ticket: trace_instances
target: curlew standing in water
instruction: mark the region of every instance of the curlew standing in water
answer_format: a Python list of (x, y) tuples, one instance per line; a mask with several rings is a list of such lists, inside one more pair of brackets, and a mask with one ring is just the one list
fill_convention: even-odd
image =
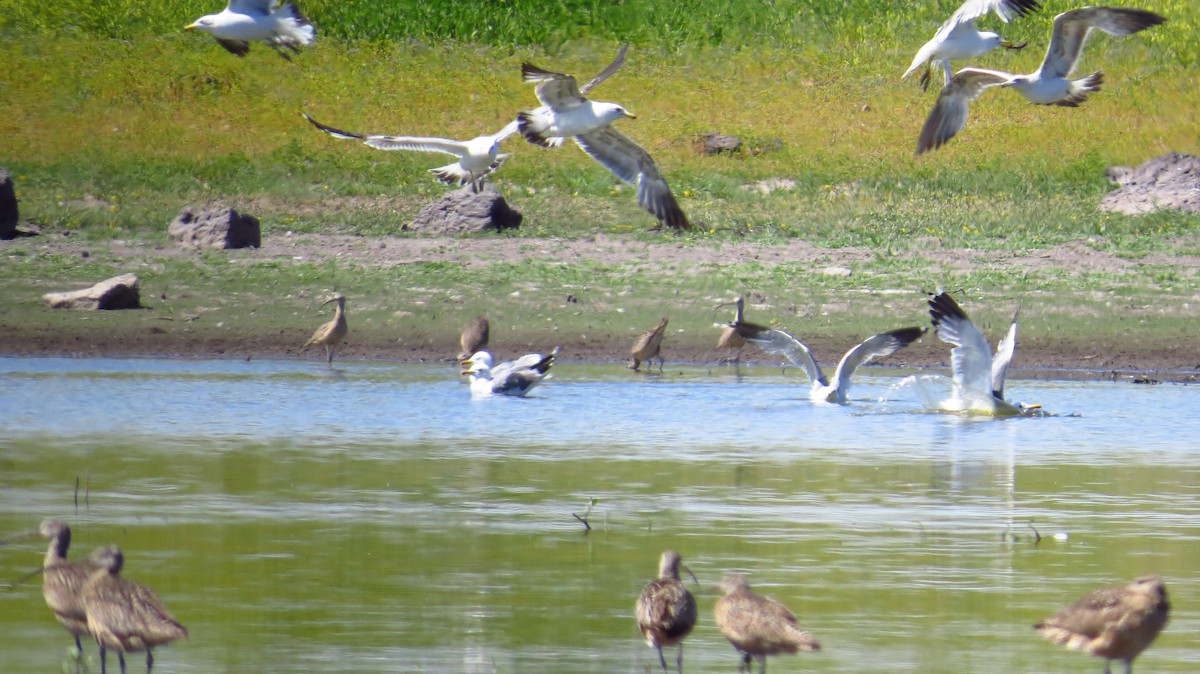
[(1042, 636), (1056, 643), (1105, 659), (1104, 674), (1111, 674), (1110, 664), (1112, 660), (1124, 661), (1126, 674), (1131, 674), (1133, 660), (1151, 644), (1168, 621), (1169, 603), (1163, 582), (1158, 575), (1147, 575), (1138, 578), (1129, 584), (1106, 587), (1090, 593), (1053, 616), (1037, 623), (1034, 627)]
[(93, 553), (93, 558), (100, 567), (91, 575), (82, 592), (82, 598), (88, 621), (88, 628), (100, 648), (102, 674), (106, 673), (106, 650), (112, 649), (117, 651), (122, 674), (126, 672), (124, 653), (146, 651), (147, 674), (151, 671), (153, 663), (152, 648), (187, 636), (187, 630), (168, 613), (155, 593), (139, 583), (123, 578), (119, 575), (123, 564), (123, 555), (117, 546), (108, 546)]
[(461, 350), (457, 357), (460, 361), (469, 357), (477, 352), (486, 350), (488, 344), (490, 327), (486, 316), (481, 315), (476, 317), (464, 326), (460, 336), (460, 344)]
[(81, 635), (88, 634), (87, 616), (82, 599), (82, 591), (90, 575), (101, 567), (89, 559), (68, 563), (67, 557), (71, 536), (70, 527), (64, 522), (55, 518), (42, 521), (39, 532), (50, 541), (43, 564), (43, 597), (58, 621), (74, 638), (78, 657), (82, 657)]
[(674, 550), (666, 550), (661, 554), (659, 577), (645, 586), (636, 602), (636, 617), (639, 629), (647, 644), (657, 650), (664, 673), (669, 670), (662, 652), (663, 647), (678, 645), (677, 663), (678, 671), (682, 674), (682, 642), (692, 630), (697, 620), (697, 606), (694, 598), (681, 581), (679, 573), (682, 557)]
[(751, 659), (757, 657), (761, 663), (761, 673), (765, 674), (767, 656), (785, 653), (793, 654), (799, 651), (818, 651), (820, 646), (813, 636), (799, 627), (793, 614), (776, 600), (752, 592), (744, 576), (740, 574), (728, 574), (717, 587), (723, 595), (716, 603), (714, 613), (718, 628), (735, 649), (744, 655), (739, 671), (751, 669)]
[(664, 360), (661, 356), (660, 351), (668, 320), (665, 316), (655, 328), (642, 334), (636, 341), (631, 349), (630, 369), (637, 371), (642, 361), (650, 362), (656, 358), (660, 361), (660, 373), (663, 368)]
[(717, 344), (717, 349), (737, 349), (736, 355), (731, 359), (735, 364), (740, 364), (740, 356), (747, 339), (768, 333), (770, 329), (764, 326), (744, 321), (744, 296), (739, 296), (735, 301), (719, 304), (716, 308), (727, 306), (731, 304), (735, 305), (736, 311), (734, 320), (730, 323), (716, 323), (713, 327), (721, 327), (722, 331)]
[(337, 346), (341, 343), (348, 333), (348, 326), (345, 316), (345, 295), (338, 294), (323, 303), (322, 307), (332, 302), (337, 302), (334, 318), (316, 330), (310, 339), (305, 343), (304, 348), (315, 345), (324, 345), (327, 357), (327, 362), (331, 365)]

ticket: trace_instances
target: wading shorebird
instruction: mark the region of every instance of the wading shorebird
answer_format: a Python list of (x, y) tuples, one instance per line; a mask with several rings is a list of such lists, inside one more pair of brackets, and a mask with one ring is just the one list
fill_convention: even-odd
[(649, 364), (656, 357), (659, 361), (659, 371), (663, 370), (664, 360), (661, 355), (661, 345), (669, 319), (663, 317), (656, 327), (642, 334), (634, 343), (630, 351), (631, 356), (628, 368), (638, 372), (641, 362), (645, 361)]
[(924, 334), (927, 329), (919, 327), (910, 327), (874, 335), (846, 352), (839, 362), (832, 380), (826, 378), (811, 351), (807, 346), (782, 330), (770, 330), (746, 339), (766, 353), (782, 355), (792, 363), (803, 367), (811, 382), (809, 396), (812, 401), (846, 404), (852, 376), (858, 367), (877, 357), (882, 357), (890, 355), (914, 342)]
[(731, 360), (736, 364), (740, 364), (741, 352), (749, 338), (765, 335), (771, 330), (767, 327), (744, 321), (744, 297), (739, 295), (735, 301), (719, 304), (715, 309), (734, 304), (736, 310), (734, 320), (730, 323), (715, 323), (714, 327), (723, 328), (717, 343), (717, 349), (727, 350), (736, 349), (735, 355)]
[(499, 153), (500, 143), (517, 131), (517, 121), (510, 122), (494, 134), (478, 136), (468, 140), (458, 140), (435, 137), (407, 136), (394, 136), (374, 134), (367, 135), (336, 129), (318, 122), (306, 113), (302, 113), (305, 119), (318, 129), (336, 138), (362, 140), (367, 146), (382, 150), (401, 150), (443, 153), (458, 157), (456, 162), (428, 170), (445, 184), (460, 186), (470, 185), (474, 193), (480, 193), (486, 177), (501, 166), (512, 155)]
[(1010, 403), (1004, 399), (1004, 382), (1015, 351), (1018, 310), (1014, 315), (1008, 331), (999, 343), (994, 357), (987, 341), (950, 294), (940, 291), (929, 298), (930, 316), (938, 338), (954, 347), (951, 351), (951, 363), (953, 386), (951, 397), (938, 405), (944, 411), (999, 416), (1021, 415), (1041, 408), (1036, 404)]
[(557, 138), (572, 138), (582, 150), (620, 179), (635, 186), (638, 205), (656, 217), (660, 227), (664, 224), (677, 231), (687, 229), (691, 226), (660, 171), (646, 150), (612, 127), (612, 123), (620, 118), (637, 118), (622, 106), (614, 103), (596, 102), (585, 98), (574, 76), (549, 71), (525, 62), (522, 66), (522, 81), (537, 84), (536, 95), (543, 106), (531, 111), (523, 111), (517, 114), (518, 129), (528, 142), (546, 147), (553, 146)]
[(122, 674), (126, 672), (124, 654), (146, 651), (147, 674), (153, 669), (153, 648), (187, 636), (187, 630), (168, 613), (155, 593), (137, 582), (123, 578), (119, 575), (123, 565), (123, 555), (117, 546), (108, 546), (93, 553), (92, 558), (102, 567), (91, 575), (82, 592), (83, 603), (86, 610), (89, 630), (100, 648), (102, 674), (106, 673), (106, 653), (109, 648), (117, 652)]
[(486, 350), (489, 340), (490, 324), (485, 316), (481, 315), (468, 322), (462, 330), (460, 337), (460, 352), (457, 357), (460, 361), (468, 358), (474, 353)]
[(1040, 0), (966, 0), (939, 29), (931, 39), (918, 51), (910, 66), (900, 79), (905, 79), (922, 65), (926, 67), (920, 78), (922, 90), (926, 90), (931, 79), (933, 66), (939, 66), (944, 72), (944, 86), (951, 82), (951, 60), (972, 59), (999, 47), (1015, 50), (1023, 49), (1027, 43), (1015, 44), (993, 32), (980, 32), (975, 25), (975, 21), (993, 11), (1005, 23), (1013, 19), (1041, 9)]
[(636, 618), (639, 629), (648, 646), (656, 649), (664, 672), (669, 671), (662, 651), (663, 647), (678, 646), (677, 661), (678, 672), (682, 674), (682, 641), (690, 634), (697, 620), (697, 606), (694, 598), (680, 579), (681, 556), (671, 549), (662, 553), (660, 560), (659, 577), (645, 586), (636, 602)]
[(1077, 80), (1068, 79), (1078, 61), (1085, 42), (1092, 29), (1098, 29), (1115, 36), (1126, 36), (1165, 22), (1165, 18), (1152, 12), (1138, 9), (1099, 7), (1088, 7), (1065, 12), (1055, 17), (1051, 40), (1041, 67), (1033, 74), (1019, 75), (1001, 71), (972, 68), (961, 68), (941, 91), (920, 132), (916, 150), (917, 155), (936, 149), (946, 143), (965, 127), (969, 104), (990, 87), (1012, 88), (1033, 104), (1075, 107), (1087, 100), (1089, 94), (1100, 90), (1103, 78), (1100, 70)]
[(82, 599), (82, 593), (88, 579), (100, 566), (91, 558), (69, 563), (67, 556), (71, 538), (71, 529), (65, 522), (55, 519), (47, 519), (42, 522), (39, 530), (41, 535), (50, 540), (43, 564), (43, 595), (46, 603), (62, 626), (74, 637), (77, 657), (82, 658), (81, 636), (89, 634), (86, 611)]
[(761, 662), (760, 674), (766, 674), (766, 656), (781, 654), (793, 654), (799, 651), (817, 651), (821, 647), (812, 635), (798, 626), (794, 615), (777, 600), (754, 593), (750, 588), (744, 576), (740, 574), (728, 574), (717, 587), (723, 596), (715, 603), (714, 614), (718, 627), (726, 638), (744, 658), (738, 672), (751, 669), (753, 657)]
[(197, 30), (210, 34), (226, 50), (241, 58), (248, 54), (251, 41), (264, 42), (286, 60), (292, 60), (285, 49), (298, 54), (301, 46), (312, 45), (314, 38), (314, 28), (302, 14), (294, 2), (288, 1), (280, 4), (275, 0), (230, 0), (225, 9), (217, 14), (207, 15), (184, 27), (185, 31)]
[(1168, 622), (1169, 605), (1166, 591), (1162, 579), (1154, 574), (1140, 577), (1128, 585), (1111, 586), (1094, 591), (1057, 613), (1033, 626), (1044, 637), (1056, 643), (1105, 659), (1104, 674), (1110, 674), (1112, 660), (1123, 661), (1125, 674), (1132, 674), (1132, 661), (1150, 645)]
[(309, 340), (305, 343), (303, 348), (316, 345), (324, 346), (327, 357), (327, 362), (331, 365), (338, 345), (342, 342), (348, 333), (348, 326), (345, 315), (345, 296), (340, 294), (331, 298), (322, 304), (323, 306), (333, 302), (337, 302), (334, 318), (317, 329)]

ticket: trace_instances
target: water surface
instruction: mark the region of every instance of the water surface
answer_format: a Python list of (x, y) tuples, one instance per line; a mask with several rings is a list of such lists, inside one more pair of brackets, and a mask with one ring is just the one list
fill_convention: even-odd
[[(823, 643), (823, 652), (773, 660), (770, 671), (881, 672), (1098, 672), (1101, 663), (1042, 641), (1029, 626), (1094, 588), (1154, 571), (1166, 577), (1174, 611), (1166, 632), (1138, 662), (1138, 671), (1196, 672), (1199, 668), (1200, 459), (1195, 452), (1197, 387), (1100, 382), (1012, 381), (1008, 392), (1062, 416), (987, 421), (926, 412), (890, 370), (860, 372), (848, 407), (812, 404), (798, 370), (672, 367), (662, 375), (634, 375), (618, 365), (562, 365), (533, 398), (471, 401), (453, 366), (288, 361), (0, 358), (0, 526), (12, 533), (55, 515), (74, 525), (73, 556), (115, 542), (126, 552), (126, 575), (155, 588), (192, 637), (157, 652), (156, 672), (655, 672), (658, 658), (641, 643), (632, 619), (632, 603), (666, 547), (674, 547), (706, 588), (730, 570), (747, 573), (753, 586), (785, 602)], [(0, 595), (0, 648), (11, 671), (59, 671), (71, 638), (53, 621), (34, 580)], [(714, 596), (700, 593), (701, 619), (685, 647), (686, 672), (736, 672), (737, 658), (710, 619)], [(0, 547), (0, 571), (10, 580), (37, 566), (45, 546), (34, 539)], [(589, 533), (577, 519), (594, 499)]]

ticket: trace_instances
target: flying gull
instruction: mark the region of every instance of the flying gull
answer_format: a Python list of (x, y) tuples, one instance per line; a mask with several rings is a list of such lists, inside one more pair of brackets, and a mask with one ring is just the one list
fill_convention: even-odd
[(926, 90), (931, 79), (932, 68), (937, 64), (943, 69), (945, 84), (949, 84), (951, 80), (950, 60), (955, 59), (970, 59), (984, 54), (1000, 46), (1009, 49), (1022, 49), (1027, 43), (1014, 44), (993, 32), (980, 32), (975, 25), (975, 21), (993, 11), (1005, 22), (1038, 10), (1041, 6), (1039, 0), (967, 0), (939, 29), (935, 35), (919, 50), (902, 78), (906, 78), (922, 65), (927, 65), (920, 79), (922, 90)]
[(537, 83), (536, 94), (543, 107), (518, 113), (517, 120), (521, 134), (529, 143), (553, 147), (555, 138), (571, 138), (590, 156), (622, 180), (636, 186), (638, 204), (661, 222), (678, 231), (691, 226), (650, 155), (641, 147), (612, 127), (611, 123), (623, 117), (637, 118), (622, 106), (614, 103), (597, 102), (586, 99), (573, 76), (548, 71), (525, 62), (522, 66), (522, 79), (528, 83)]
[(459, 157), (457, 162), (429, 170), (443, 183), (461, 186), (470, 184), (474, 192), (478, 193), (486, 176), (501, 166), (510, 154), (499, 154), (499, 144), (517, 130), (517, 121), (512, 121), (495, 134), (480, 136), (464, 141), (433, 137), (366, 135), (340, 130), (321, 124), (306, 113), (302, 113), (305, 119), (318, 129), (336, 138), (362, 140), (368, 146), (383, 150), (404, 150), (445, 153)]
[(249, 51), (251, 41), (264, 41), (284, 58), (290, 60), (287, 50), (298, 53), (301, 46), (311, 45), (314, 39), (314, 28), (300, 12), (296, 4), (290, 0), (281, 4), (274, 0), (230, 0), (225, 9), (219, 13), (204, 16), (185, 27), (184, 31), (197, 30), (211, 34), (222, 47), (237, 56), (244, 57)]
[(919, 327), (909, 327), (874, 335), (846, 352), (839, 363), (832, 379), (827, 379), (809, 348), (789, 334), (781, 330), (769, 330), (747, 338), (748, 342), (768, 353), (782, 355), (791, 362), (804, 368), (811, 382), (809, 398), (814, 401), (846, 404), (852, 376), (858, 367), (877, 357), (888, 356), (914, 342), (924, 334), (927, 329)]
[(471, 358), (461, 362), (466, 367), (460, 374), (470, 377), (470, 388), (473, 398), (481, 398), (499, 395), (523, 397), (542, 381), (551, 377), (547, 372), (558, 353), (557, 347), (550, 355), (544, 358), (538, 354), (528, 354), (515, 361), (507, 361), (493, 367), (491, 354), (485, 351), (476, 352)]
[[(579, 89), (581, 95), (586, 96), (590, 90), (610, 77), (623, 65), (628, 47), (627, 44), (620, 47), (614, 60), (599, 73)], [(550, 120), (553, 114), (549, 106), (544, 105), (526, 113), (534, 118)], [(544, 146), (554, 148), (561, 147), (564, 141), (563, 137), (547, 137)], [(547, 120), (546, 124), (553, 123)]]
[(1088, 7), (1065, 12), (1055, 17), (1051, 40), (1044, 60), (1038, 71), (1025, 76), (1001, 71), (972, 68), (961, 68), (942, 90), (921, 131), (916, 148), (916, 155), (941, 147), (966, 125), (969, 102), (974, 100), (985, 90), (992, 87), (1013, 88), (1033, 104), (1075, 107), (1086, 100), (1089, 94), (1099, 90), (1103, 80), (1102, 73), (1097, 71), (1084, 78), (1073, 80), (1067, 78), (1075, 68), (1088, 34), (1094, 27), (1115, 36), (1129, 35), (1164, 22), (1165, 18), (1152, 12), (1136, 9), (1101, 7)]
[(1017, 316), (1016, 312), (1004, 338), (999, 343), (994, 357), (987, 341), (962, 309), (949, 294), (940, 291), (928, 299), (931, 318), (938, 338), (954, 347), (951, 351), (951, 366), (954, 392), (949, 399), (940, 403), (942, 410), (997, 416), (1011, 416), (1025, 414), (1041, 405), (1012, 404), (1003, 398), (1004, 381), (1015, 351), (1017, 328)]

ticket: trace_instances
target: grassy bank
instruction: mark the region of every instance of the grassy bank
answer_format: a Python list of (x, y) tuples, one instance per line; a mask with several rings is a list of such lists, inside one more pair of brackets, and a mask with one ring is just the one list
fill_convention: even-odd
[[(635, 331), (655, 321), (665, 299), (693, 316), (674, 321), (707, 344), (712, 298), (753, 290), (819, 329), (856, 335), (892, 309), (883, 292), (910, 292), (919, 317), (919, 291), (941, 283), (1012, 301), (1079, 297), (1072, 325), (1105, 331), (1112, 304), (1146, 307), (1162, 296), (1172, 308), (1161, 330), (1173, 336), (1197, 285), (1195, 266), (1172, 267), (1163, 256), (1200, 254), (1196, 217), (1171, 212), (1138, 217), (1099, 213), (1094, 206), (1107, 189), (1105, 166), (1136, 163), (1167, 150), (1196, 151), (1200, 125), (1193, 109), (1200, 78), (1199, 8), (1184, 0), (1145, 5), (1170, 17), (1167, 24), (1125, 39), (1093, 35), (1078, 70), (1104, 69), (1106, 88), (1075, 110), (1029, 106), (1009, 92), (989, 92), (974, 106), (967, 129), (939, 152), (914, 159), (915, 138), (935, 96), (897, 78), (953, 6), (891, 2), (816, 2), (433, 3), (303, 2), (319, 31), (319, 42), (288, 64), (263, 47), (238, 60), (204, 36), (179, 31), (203, 10), (181, 2), (0, 3), (0, 26), (9, 67), (0, 70), (0, 164), (16, 178), (23, 218), (59, 240), (7, 243), (0, 265), (11, 290), (0, 303), (8, 326), (36, 315), (40, 331), (54, 332), (73, 319), (37, 314), (36, 295), (67, 282), (91, 282), (130, 263), (105, 251), (121, 244), (141, 247), (140, 271), (158, 305), (149, 325), (196, 330), (203, 320), (173, 326), (170, 311), (203, 316), (216, 300), (228, 304), (215, 330), (252, 332), (262, 340), (308, 322), (316, 296), (337, 288), (351, 296), (359, 333), (381, 344), (407, 339), (446, 340), (475, 310), (500, 307), (511, 327), (542, 325), (584, 336), (622, 316), (620, 331)], [(619, 126), (653, 154), (698, 230), (680, 237), (646, 231), (653, 222), (623, 185), (573, 146), (549, 152), (512, 138), (504, 149), (515, 155), (496, 175), (497, 186), (527, 219), (509, 238), (581, 240), (598, 233), (632, 243), (678, 246), (680, 267), (556, 258), (468, 266), (456, 261), (405, 262), (381, 268), (348, 260), (289, 261), (269, 256), (231, 264), (226, 254), (158, 258), (166, 226), (184, 204), (228, 203), (262, 218), (265, 236), (393, 235), (444, 188), (425, 172), (442, 158), (418, 153), (384, 153), (315, 132), (299, 112), (352, 131), (468, 137), (495, 130), (536, 99), (517, 74), (523, 60), (588, 77), (610, 59), (620, 40), (633, 43), (625, 68), (595, 92), (600, 99), (620, 101), (639, 115)], [(798, 240), (829, 250), (870, 250), (848, 278), (821, 275), (819, 262), (685, 262), (688, 256), (746, 243), (770, 248)], [(1145, 260), (1118, 271), (1063, 265), (1033, 269), (991, 264), (940, 266), (938, 249), (1028, 254), (1074, 243), (1126, 260)], [(978, 65), (1030, 72), (1041, 61), (1052, 15), (1069, 7), (1051, 4), (1042, 14), (1006, 25), (1005, 36), (1032, 44), (1022, 52), (989, 54)], [(697, 151), (697, 138), (709, 129), (741, 136), (746, 152), (707, 158)], [(564, 287), (617, 299), (582, 308), (562, 305)], [(764, 195), (744, 187), (772, 177), (794, 180), (794, 188)], [(814, 320), (810, 305), (843, 305), (843, 296), (872, 298)], [(127, 318), (92, 317), (110, 331)], [(135, 334), (161, 334), (135, 324)]]

